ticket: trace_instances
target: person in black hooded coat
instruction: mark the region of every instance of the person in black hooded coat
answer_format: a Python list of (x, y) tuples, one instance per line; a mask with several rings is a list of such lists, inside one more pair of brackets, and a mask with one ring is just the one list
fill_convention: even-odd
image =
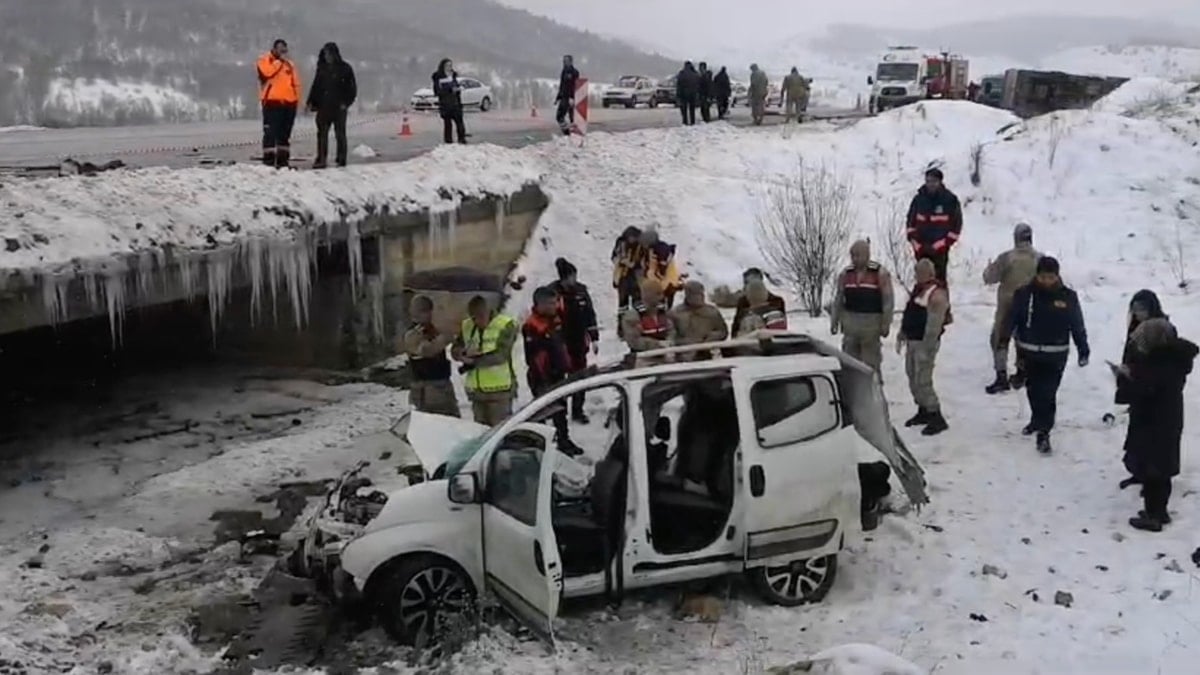
[(1135, 351), (1131, 363), (1114, 367), (1117, 378), (1123, 383), (1130, 402), (1130, 413), (1124, 449), (1124, 464), (1128, 471), (1143, 483), (1144, 509), (1129, 522), (1134, 528), (1156, 532), (1171, 521), (1167, 508), (1172, 487), (1170, 480), (1180, 472), (1180, 449), (1184, 420), (1184, 387), (1200, 349), (1194, 343), (1178, 337), (1173, 326), (1164, 317), (1142, 321), (1131, 338)]
[(444, 143), (449, 144), (454, 142), (453, 132), (457, 132), (457, 140), (461, 145), (466, 143), (466, 134), (461, 93), (462, 89), (451, 59), (445, 58), (440, 61), (438, 68), (431, 77), (434, 91), (438, 100), (439, 112), (443, 121)]
[[(1130, 338), (1141, 323), (1149, 319), (1158, 318), (1169, 319), (1162, 307), (1160, 300), (1153, 291), (1146, 289), (1141, 289), (1133, 295), (1130, 302), (1126, 341), (1123, 350), (1121, 364), (1128, 365), (1137, 352)], [(1126, 405), (1130, 403), (1127, 387), (1118, 379), (1114, 403), (1121, 405)]]
[(324, 45), (319, 55), (317, 68), (307, 101), (308, 111), (316, 113), (317, 137), (318, 145), (314, 168), (326, 168), (328, 152), (328, 135), (332, 126), (336, 141), (336, 164), (341, 167), (347, 164), (347, 135), (346, 131), (348, 111), (357, 98), (357, 83), (353, 68), (342, 58), (338, 45), (332, 41)]

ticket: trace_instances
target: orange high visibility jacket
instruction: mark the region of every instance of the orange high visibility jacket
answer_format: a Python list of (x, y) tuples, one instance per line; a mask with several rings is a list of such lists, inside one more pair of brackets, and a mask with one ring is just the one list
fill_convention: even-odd
[(259, 58), (257, 64), (257, 72), (260, 85), (260, 102), (265, 103), (271, 103), (295, 105), (299, 104), (301, 90), (297, 74), (293, 63), (287, 59), (279, 59), (268, 52)]

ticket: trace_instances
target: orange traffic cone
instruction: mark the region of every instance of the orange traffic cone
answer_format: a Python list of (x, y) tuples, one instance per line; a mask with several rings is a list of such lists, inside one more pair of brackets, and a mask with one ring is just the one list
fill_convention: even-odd
[(413, 134), (410, 124), (407, 110), (405, 109), (402, 115), (402, 122), (399, 134), (400, 137), (411, 137)]

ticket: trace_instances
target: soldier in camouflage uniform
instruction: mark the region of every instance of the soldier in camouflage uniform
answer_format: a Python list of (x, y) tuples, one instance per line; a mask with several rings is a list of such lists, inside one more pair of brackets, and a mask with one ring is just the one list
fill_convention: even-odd
[(1033, 233), (1031, 226), (1025, 223), (1019, 223), (1013, 228), (1014, 247), (990, 262), (982, 274), (985, 285), (999, 284), (997, 291), (997, 303), (990, 341), (994, 356), (996, 380), (984, 389), (989, 394), (996, 394), (1013, 389), (1019, 389), (1024, 385), (1025, 375), (1020, 366), (1010, 379), (1007, 368), (1009, 353), (1010, 333), (1008, 320), (1015, 292), (1032, 281), (1036, 273), (1037, 262), (1042, 255), (1032, 246)]
[(410, 403), (414, 409), (429, 413), (461, 417), (451, 377), (451, 364), (445, 352), (456, 336), (440, 332), (432, 321), (434, 305), (430, 297), (418, 295), (413, 298), (410, 307), (411, 326), (403, 336), (404, 352), (408, 355), (411, 378), (410, 391)]
[(942, 413), (939, 400), (934, 388), (933, 373), (942, 335), (949, 315), (949, 298), (945, 283), (938, 279), (935, 265), (930, 259), (920, 259), (915, 268), (917, 282), (903, 314), (900, 333), (897, 337), (897, 352), (907, 349), (905, 363), (906, 373), (914, 400), (918, 407), (917, 413), (906, 422), (905, 426), (923, 426), (922, 435), (932, 436), (948, 429), (948, 425)]
[(871, 259), (870, 244), (864, 240), (858, 240), (850, 248), (851, 265), (838, 276), (836, 293), (831, 312), (831, 333), (843, 335), (842, 350), (851, 356), (880, 371), (882, 360), (882, 340), (889, 335), (894, 308), (894, 292), (891, 277), (887, 270)]

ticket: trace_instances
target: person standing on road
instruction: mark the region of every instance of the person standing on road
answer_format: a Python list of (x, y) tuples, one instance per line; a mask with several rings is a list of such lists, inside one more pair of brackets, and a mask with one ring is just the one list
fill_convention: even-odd
[(1144, 509), (1128, 521), (1133, 528), (1158, 533), (1172, 521), (1167, 508), (1172, 489), (1171, 480), (1180, 473), (1180, 442), (1183, 430), (1184, 406), (1183, 391), (1200, 349), (1193, 343), (1177, 336), (1175, 328), (1164, 318), (1150, 318), (1140, 323), (1131, 337), (1136, 353), (1131, 363), (1113, 367), (1114, 374), (1127, 393), (1130, 405), (1129, 420), (1124, 448), (1124, 466), (1142, 485)]
[(896, 345), (897, 353), (906, 349), (905, 368), (911, 392), (918, 409), (915, 415), (904, 423), (906, 427), (923, 426), (922, 434), (928, 436), (936, 435), (948, 429), (934, 386), (933, 375), (941, 338), (950, 314), (949, 296), (944, 283), (937, 278), (934, 264), (929, 259), (922, 259), (915, 265), (916, 283), (903, 314), (901, 328)]
[(357, 85), (354, 70), (342, 57), (337, 43), (331, 42), (325, 44), (319, 55), (317, 68), (307, 102), (308, 111), (316, 113), (317, 137), (317, 156), (312, 168), (319, 169), (327, 167), (328, 136), (331, 126), (334, 131), (336, 143), (336, 164), (340, 167), (346, 166), (348, 153), (346, 127), (349, 107), (356, 101)]
[(495, 426), (511, 415), (513, 402), (518, 391), (512, 359), (512, 351), (520, 331), (516, 319), (490, 309), (487, 299), (482, 296), (475, 296), (468, 303), (468, 317), (462, 321), (460, 333), (455, 340), (451, 352), (453, 358), (463, 364), (459, 370), (463, 374), (465, 388), (471, 404), (475, 421), (486, 426)]
[(709, 70), (706, 62), (699, 62), (699, 73), (700, 77), (698, 98), (702, 120), (706, 123), (712, 122), (711, 112), (714, 92), (714, 78), (713, 73)]
[(799, 73), (797, 68), (793, 67), (790, 73), (785, 78), (783, 84), (783, 95), (785, 99), (785, 121), (789, 122), (794, 118), (799, 122), (803, 122), (803, 114), (807, 110), (809, 95), (809, 84), (807, 79)]
[(433, 322), (434, 304), (428, 296), (418, 295), (413, 298), (410, 308), (411, 325), (404, 335), (404, 350), (408, 358), (411, 378), (410, 389), (410, 403), (414, 409), (424, 412), (455, 417), (461, 417), (451, 378), (451, 365), (445, 350), (454, 342), (454, 336), (440, 332)]
[(831, 334), (843, 333), (842, 351), (881, 372), (882, 356), (881, 341), (889, 336), (894, 308), (894, 292), (891, 277), (887, 270), (877, 262), (871, 260), (870, 243), (859, 239), (850, 248), (851, 265), (839, 275), (831, 319)]
[(916, 259), (930, 259), (934, 265), (940, 282), (947, 283), (948, 256), (951, 248), (960, 238), (963, 222), (961, 205), (956, 195), (944, 186), (944, 173), (934, 166), (926, 171), (924, 184), (913, 198), (907, 216), (907, 238), (913, 249)]
[(1090, 352), (1084, 320), (1077, 294), (1062, 283), (1059, 260), (1049, 256), (1042, 256), (1037, 263), (1035, 280), (1014, 293), (1009, 329), (1016, 342), (1018, 357), (1018, 369), (1026, 373), (1026, 391), (1031, 410), (1031, 420), (1022, 430), (1023, 435), (1036, 435), (1036, 447), (1043, 455), (1051, 452), (1050, 434), (1055, 424), (1057, 392), (1068, 360), (1070, 341), (1074, 341), (1078, 355), (1078, 365), (1083, 368), (1088, 364)]
[(995, 394), (1023, 387), (1025, 382), (1025, 373), (1018, 368), (1010, 380), (1008, 373), (1009, 346), (1011, 335), (1008, 318), (1012, 308), (1013, 296), (1018, 289), (1029, 284), (1035, 276), (1039, 254), (1032, 246), (1033, 234), (1032, 227), (1025, 223), (1020, 223), (1015, 226), (1013, 234), (1014, 247), (990, 262), (983, 272), (984, 285), (999, 284), (997, 291), (997, 301), (990, 341), (993, 352), (996, 380), (985, 388), (986, 393)]
[(294, 63), (288, 59), (288, 43), (282, 39), (276, 39), (270, 51), (259, 58), (256, 65), (260, 89), (263, 129), (262, 151), (264, 165), (285, 169), (290, 163), (290, 140), (300, 100), (301, 87)]
[(751, 64), (750, 68), (751, 72), (748, 93), (751, 105), (753, 124), (762, 125), (765, 116), (766, 102), (769, 92), (769, 81), (765, 72), (761, 70), (757, 64)]
[(687, 61), (679, 72), (676, 79), (676, 97), (684, 125), (690, 126), (695, 124), (696, 112), (699, 102), (701, 83), (701, 77), (691, 61)]
[(718, 119), (723, 120), (727, 118), (732, 92), (732, 85), (726, 69), (723, 65), (713, 79), (713, 95), (715, 99), (717, 107)]
[(572, 127), (575, 121), (575, 93), (580, 74), (573, 64), (573, 55), (564, 55), (558, 90), (556, 94), (556, 120), (563, 134), (569, 136), (572, 132)]
[(437, 97), (440, 115), (443, 121), (443, 131), (444, 143), (449, 144), (454, 143), (454, 132), (457, 131), (457, 140), (461, 145), (466, 143), (466, 134), (460, 84), (451, 59), (445, 58), (440, 61), (437, 71), (432, 75), (433, 89)]
[[(586, 370), (589, 351), (594, 355), (598, 353), (599, 331), (594, 304), (587, 287), (578, 281), (577, 267), (564, 258), (559, 258), (554, 262), (559, 279), (549, 287), (557, 294), (558, 312), (569, 359), (569, 374)], [(589, 421), (584, 411), (584, 393), (579, 393), (571, 398), (571, 418), (586, 425)]]
[(746, 319), (757, 314), (761, 321), (755, 321), (754, 325), (761, 323), (760, 329), (787, 330), (786, 304), (782, 297), (769, 292), (766, 287), (765, 273), (759, 268), (753, 267), (745, 270), (742, 277), (743, 283), (743, 291), (737, 302), (732, 327), (732, 337), (753, 331), (747, 329)]
[[(537, 398), (565, 380), (570, 372), (570, 360), (566, 343), (564, 339), (559, 315), (557, 294), (553, 288), (545, 286), (535, 290), (533, 296), (533, 310), (522, 327), (522, 333), (527, 371), (527, 381), (533, 397)], [(570, 456), (579, 456), (583, 451), (570, 440), (570, 429), (566, 408), (553, 415), (552, 422), (556, 430), (556, 440), (559, 451)]]

